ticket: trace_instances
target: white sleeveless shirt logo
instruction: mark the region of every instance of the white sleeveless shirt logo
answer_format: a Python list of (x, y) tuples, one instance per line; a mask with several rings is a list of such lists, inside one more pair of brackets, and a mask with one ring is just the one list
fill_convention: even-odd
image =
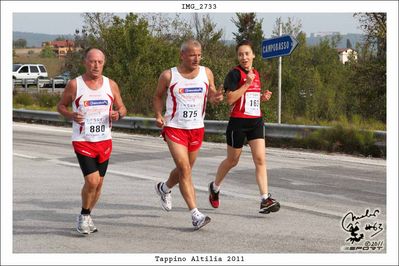
[(110, 113), (114, 99), (108, 78), (103, 75), (103, 84), (101, 88), (94, 90), (88, 87), (81, 76), (76, 78), (77, 84), (76, 98), (72, 104), (73, 112), (80, 112), (84, 114), (84, 122), (81, 124), (72, 121), (73, 127), (72, 141), (83, 141), (96, 142), (111, 139), (111, 129), (112, 125), (110, 117)]
[(171, 68), (171, 80), (169, 88), (167, 90), (166, 108), (165, 117), (165, 126), (169, 127), (185, 129), (195, 129), (204, 127), (204, 120), (209, 83), (208, 76), (207, 78), (205, 67), (201, 66), (200, 67), (198, 75), (193, 79), (186, 79), (178, 72), (177, 67)]

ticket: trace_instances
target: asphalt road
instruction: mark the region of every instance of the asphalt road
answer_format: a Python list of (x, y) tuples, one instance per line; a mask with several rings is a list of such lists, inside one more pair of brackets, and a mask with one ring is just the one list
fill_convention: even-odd
[(193, 231), (190, 215), (177, 187), (172, 191), (173, 210), (169, 212), (161, 211), (159, 199), (154, 190), (154, 184), (165, 179), (174, 165), (166, 145), (161, 138), (113, 132), (113, 151), (100, 200), (92, 214), (99, 232), (86, 236), (79, 235), (74, 229), (76, 217), (80, 210), (80, 190), (83, 184), (83, 178), (70, 143), (71, 129), (67, 128), (19, 123), (13, 123), (13, 253), (83, 253), (152, 254), (149, 263), (160, 263), (153, 254), (198, 253), (205, 254), (240, 253), (244, 254), (299, 253), (311, 254), (320, 253), (386, 253), (386, 161), (381, 159), (364, 158), (342, 155), (335, 155), (271, 148), (267, 148), (267, 162), (270, 193), (282, 204), (279, 212), (266, 215), (258, 214), (259, 198), (254, 175), (254, 168), (249, 148), (245, 146), (238, 166), (232, 170), (226, 178), (221, 191), (221, 207), (214, 210), (207, 201), (207, 185), (213, 178), (219, 163), (223, 160), (226, 152), (225, 144), (204, 143), (193, 171), (193, 178), (196, 189), (199, 210), (211, 217), (211, 223), (198, 231)]

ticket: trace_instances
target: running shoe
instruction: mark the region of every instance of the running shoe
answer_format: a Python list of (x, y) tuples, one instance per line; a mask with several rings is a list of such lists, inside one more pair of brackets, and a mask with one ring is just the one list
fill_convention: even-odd
[(263, 199), (260, 204), (260, 209), (259, 213), (267, 214), (271, 212), (277, 212), (280, 208), (280, 204), (275, 199), (271, 198), (271, 194), (269, 192), (268, 196), (270, 196), (266, 199)]
[(93, 233), (98, 231), (95, 225), (94, 224), (92, 219), (90, 215), (88, 215), (89, 217), (89, 221), (88, 221), (90, 233)]
[(160, 197), (161, 201), (161, 205), (162, 209), (166, 211), (170, 211), (172, 208), (172, 204), (171, 191), (168, 193), (163, 192), (162, 188), (163, 182), (159, 182), (155, 187), (155, 189), (157, 193)]
[(209, 196), (209, 201), (212, 207), (214, 208), (218, 208), (220, 204), (219, 197), (219, 192), (221, 191), (215, 192), (214, 193), (213, 186), (214, 182), (210, 182), (208, 186)]
[(77, 222), (76, 229), (79, 233), (84, 234), (90, 234), (90, 229), (89, 224), (90, 216), (88, 215), (84, 215), (80, 214), (77, 218)]
[(201, 228), (207, 224), (211, 221), (211, 218), (199, 212), (198, 212), (192, 215), (192, 223), (194, 227), (194, 230), (197, 230)]

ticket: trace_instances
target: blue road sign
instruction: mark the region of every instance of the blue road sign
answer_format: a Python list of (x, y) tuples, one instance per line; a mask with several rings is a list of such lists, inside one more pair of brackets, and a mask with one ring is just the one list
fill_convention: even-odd
[(265, 59), (277, 57), (290, 55), (294, 49), (295, 49), (298, 43), (298, 41), (291, 35), (282, 35), (284, 36), (275, 37), (277, 38), (266, 39), (262, 41), (262, 58)]

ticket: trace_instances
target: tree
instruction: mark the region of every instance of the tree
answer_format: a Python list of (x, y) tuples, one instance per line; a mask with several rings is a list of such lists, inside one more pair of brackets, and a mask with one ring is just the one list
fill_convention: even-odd
[(352, 49), (352, 44), (349, 38), (348, 40), (347, 38), (346, 43), (346, 48), (348, 48)]
[(194, 32), (194, 36), (202, 45), (203, 50), (207, 52), (208, 48), (213, 46), (218, 42), (220, 42), (220, 40), (223, 34), (223, 30), (221, 29), (217, 30), (216, 28), (216, 24), (212, 21), (209, 15), (209, 14), (202, 16), (202, 21), (200, 18), (198, 14), (199, 13), (194, 13), (193, 16), (193, 25), (195, 30)]
[(174, 44), (179, 45), (185, 40), (194, 36), (191, 30), (191, 24), (179, 16), (181, 15), (179, 14), (177, 12), (173, 18), (162, 13), (146, 13), (139, 15), (147, 21), (148, 25), (148, 29), (151, 35), (157, 38), (165, 40)]
[(234, 37), (237, 44), (244, 40), (249, 40), (253, 43), (254, 47), (254, 52), (259, 55), (261, 51), (261, 43), (264, 38), (263, 34), (262, 25), (263, 19), (258, 20), (256, 17), (256, 13), (236, 13), (237, 19), (238, 20), (232, 19), (232, 21), (238, 29), (238, 33), (233, 33)]
[(40, 57), (45, 58), (51, 58), (56, 57), (56, 55), (53, 50), (50, 46), (47, 45), (43, 48), (42, 49), (40, 53)]
[(348, 94), (351, 104), (349, 108), (350, 112), (354, 114), (358, 114), (365, 119), (374, 119), (386, 123), (386, 64), (376, 60), (366, 60), (368, 61), (359, 60), (359, 62), (350, 65), (351, 69), (350, 83), (352, 88)]
[[(318, 124), (324, 121), (330, 121), (339, 119), (340, 115), (345, 114), (346, 110), (346, 94), (348, 90), (348, 78), (347, 69), (339, 61), (336, 49), (335, 50), (336, 39), (324, 38), (318, 45), (312, 46), (307, 46), (306, 41), (306, 36), (299, 28), (287, 23), (284, 28), (283, 34), (292, 34), (295, 32), (288, 30), (296, 28), (298, 44), (298, 46), (290, 56), (283, 57), (282, 80), (282, 120), (287, 123), (295, 123), (299, 121)], [(272, 71), (272, 87), (277, 86), (277, 71)], [(272, 59), (273, 68), (277, 70), (277, 59)]]
[(354, 16), (358, 18), (362, 28), (366, 34), (365, 42), (361, 49), (359, 59), (357, 63), (351, 64), (352, 74), (351, 79), (352, 89), (348, 96), (352, 99), (351, 111), (355, 113), (359, 113), (363, 118), (376, 119), (385, 123), (386, 121), (386, 45), (386, 13), (356, 13)]
[(83, 49), (91, 46), (97, 47), (103, 50), (106, 56), (106, 66), (103, 74), (109, 76), (119, 84), (123, 98), (130, 113), (149, 115), (152, 111), (152, 96), (156, 86), (159, 74), (165, 69), (177, 64), (178, 62), (178, 46), (173, 44), (168, 40), (151, 35), (149, 26), (146, 19), (135, 14), (130, 13), (124, 18), (107, 14), (99, 14), (85, 13), (85, 19), (86, 23), (81, 31), (77, 31), (75, 37), (75, 41), (83, 48), (81, 51), (68, 54), (66, 64), (70, 67), (74, 67), (77, 73), (81, 73), (85, 70), (81, 65)]
[(26, 39), (18, 39), (14, 41), (13, 42), (13, 48), (26, 48), (27, 44), (27, 43)]
[(385, 60), (386, 56), (386, 33), (387, 27), (386, 23), (387, 15), (386, 13), (355, 13), (353, 17), (357, 17), (360, 23), (362, 28), (366, 35), (365, 41), (367, 46), (373, 47), (377, 49), (377, 58), (380, 60)]
[(89, 33), (95, 37), (99, 38), (101, 35), (102, 31), (111, 26), (116, 16), (112, 13), (85, 13), (83, 14), (84, 22), (85, 26), (83, 28)]
[(283, 23), (281, 17), (276, 19), (274, 27), (272, 33), (272, 37), (276, 37), (279, 36), (279, 32), (280, 22), (282, 25), (282, 35), (292, 35), (295, 37), (299, 36), (298, 35), (302, 30), (302, 24), (301, 20), (297, 20), (295, 23), (295, 18), (293, 17), (288, 17), (288, 21), (285, 23)]

